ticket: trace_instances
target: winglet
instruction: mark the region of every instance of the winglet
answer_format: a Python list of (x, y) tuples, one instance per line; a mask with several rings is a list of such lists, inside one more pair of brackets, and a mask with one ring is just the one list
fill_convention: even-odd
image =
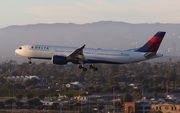
[(77, 49), (76, 50), (80, 53), (78, 54), (83, 54), (83, 50), (86, 45), (84, 44), (83, 46)]
[(68, 56), (69, 59), (76, 60), (86, 60), (83, 54), (83, 50), (85, 46), (85, 43), (83, 46), (77, 49)]
[(145, 45), (136, 50), (136, 51), (141, 52), (155, 52), (156, 53), (163, 39), (163, 37), (164, 37), (166, 32), (164, 32), (160, 31), (156, 33)]
[(83, 48), (87, 45), (85, 43), (80, 49), (85, 49)]

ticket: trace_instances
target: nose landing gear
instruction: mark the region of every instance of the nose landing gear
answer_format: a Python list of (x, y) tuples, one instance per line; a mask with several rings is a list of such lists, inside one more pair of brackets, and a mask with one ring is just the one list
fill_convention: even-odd
[(32, 64), (31, 58), (27, 58), (29, 59), (28, 64)]

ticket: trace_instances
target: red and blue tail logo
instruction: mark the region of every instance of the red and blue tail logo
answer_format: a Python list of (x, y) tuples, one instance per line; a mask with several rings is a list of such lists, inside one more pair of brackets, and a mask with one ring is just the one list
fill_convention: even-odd
[(156, 53), (163, 39), (163, 37), (164, 37), (166, 32), (157, 32), (145, 45), (136, 50), (136, 51), (143, 52), (155, 52)]

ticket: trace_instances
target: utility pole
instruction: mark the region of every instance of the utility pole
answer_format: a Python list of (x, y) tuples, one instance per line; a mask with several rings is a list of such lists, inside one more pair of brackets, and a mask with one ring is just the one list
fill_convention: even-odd
[(168, 81), (166, 81), (166, 98), (168, 94)]
[(82, 101), (81, 103), (81, 113), (82, 111)]
[(115, 97), (114, 91), (114, 87), (113, 89), (113, 113), (115, 113), (115, 100), (114, 95)]
[(166, 73), (166, 98), (168, 94), (168, 79), (167, 81), (168, 74), (168, 70)]

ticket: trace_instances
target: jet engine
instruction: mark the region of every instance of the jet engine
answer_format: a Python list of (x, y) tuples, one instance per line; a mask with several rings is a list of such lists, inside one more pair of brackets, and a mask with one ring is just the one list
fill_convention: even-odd
[(68, 60), (67, 62), (67, 57), (63, 56), (54, 55), (52, 58), (52, 60), (53, 64), (62, 65), (67, 64)]

